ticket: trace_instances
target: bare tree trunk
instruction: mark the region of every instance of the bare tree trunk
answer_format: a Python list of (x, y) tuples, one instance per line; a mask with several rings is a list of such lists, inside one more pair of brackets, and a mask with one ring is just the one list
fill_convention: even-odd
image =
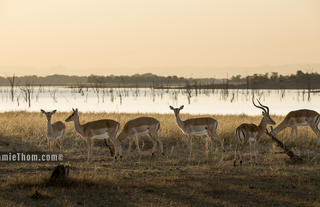
[(14, 73), (12, 77), (8, 77), (7, 80), (9, 81), (10, 87), (10, 92), (12, 103), (14, 100), (14, 92), (16, 91), (14, 91), (16, 76), (15, 78), (15, 74)]
[(22, 92), (25, 100), (28, 104), (29, 108), (31, 107), (31, 95), (33, 92), (33, 88), (32, 84), (28, 83), (27, 83), (22, 87), (20, 87), (20, 89)]
[(285, 153), (289, 156), (290, 160), (294, 163), (299, 163), (303, 162), (303, 159), (297, 155), (295, 154), (287, 147), (275, 136), (273, 132), (273, 128), (271, 127), (270, 133), (266, 128), (266, 134), (271, 137), (272, 140), (277, 143), (278, 146), (284, 150), (284, 154)]

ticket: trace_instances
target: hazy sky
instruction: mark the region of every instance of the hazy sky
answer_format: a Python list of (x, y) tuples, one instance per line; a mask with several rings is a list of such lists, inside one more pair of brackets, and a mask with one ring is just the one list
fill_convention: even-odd
[[(105, 75), (112, 74), (128, 74), (150, 72), (162, 75), (170, 75), (174, 74), (203, 77), (207, 75), (218, 77), (239, 73), (266, 72), (275, 66), (282, 65), (283, 73), (294, 72), (299, 67), (308, 70), (320, 72), (320, 51), (320, 0), (155, 0), (0, 0), (0, 75), (10, 74), (14, 72), (18, 75), (31, 74), (44, 75), (58, 73), (82, 75), (95, 74)], [(296, 64), (291, 66), (287, 64)]]

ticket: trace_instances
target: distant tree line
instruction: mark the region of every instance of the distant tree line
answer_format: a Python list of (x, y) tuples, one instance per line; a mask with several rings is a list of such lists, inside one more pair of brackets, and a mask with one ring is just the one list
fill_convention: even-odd
[(316, 73), (305, 73), (299, 69), (296, 74), (286, 75), (282, 75), (277, 72), (268, 73), (262, 74), (255, 74), (250, 76), (242, 77), (239, 75), (233, 76), (229, 82), (234, 87), (239, 88), (262, 89), (320, 89), (320, 74)]
[[(15, 79), (15, 85), (20, 86), (27, 85), (25, 84), (38, 85), (54, 85), (58, 86), (67, 85), (73, 85), (79, 83), (86, 83), (88, 79), (88, 77), (84, 76), (77, 76), (57, 75), (51, 75), (43, 77), (34, 75), (32, 76), (16, 76)], [(0, 85), (3, 86), (8, 86), (10, 85), (8, 79), (11, 79), (14, 75), (6, 77), (0, 77)]]
[(18, 86), (31, 85), (35, 86), (39, 85), (44, 86), (59, 86), (82, 87), (133, 87), (166, 88), (209, 89), (288, 89), (320, 89), (320, 74), (316, 73), (306, 73), (300, 70), (298, 70), (295, 74), (287, 75), (282, 75), (277, 72), (274, 72), (262, 74), (256, 74), (243, 77), (239, 75), (232, 76), (230, 79), (200, 78), (188, 78), (173, 76), (160, 76), (150, 73), (141, 74), (114, 76), (116, 75), (102, 76), (93, 75), (87, 76), (78, 76), (56, 75), (52, 75), (43, 77), (35, 76), (22, 76), (18, 77), (14, 76), (10, 77), (0, 77), (0, 86), (12, 86), (12, 82), (14, 79), (14, 85)]
[(110, 86), (123, 87), (166, 87), (181, 86), (185, 85), (186, 82), (188, 82), (188, 79), (182, 77), (172, 76), (161, 76), (155, 75), (151, 73), (147, 73), (143, 74), (135, 74), (131, 76), (124, 75), (122, 76), (116, 76), (112, 75), (108, 76), (102, 76), (90, 75), (87, 80), (88, 83), (100, 83), (105, 85), (106, 84)]

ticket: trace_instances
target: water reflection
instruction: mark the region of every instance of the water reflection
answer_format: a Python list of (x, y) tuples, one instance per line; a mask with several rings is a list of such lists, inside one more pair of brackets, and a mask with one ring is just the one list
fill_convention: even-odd
[(311, 93), (306, 90), (268, 90), (222, 89), (161, 89), (139, 88), (77, 88), (55, 87), (15, 87), (13, 101), (11, 95), (10, 87), (0, 87), (0, 92), (1, 112), (18, 110), (35, 111), (39, 111), (41, 107), (48, 110), (55, 109), (62, 111), (69, 111), (73, 108), (77, 107), (80, 111), (87, 112), (130, 112), (134, 113), (138, 112), (161, 113), (171, 113), (167, 105), (173, 105), (178, 106), (183, 104), (186, 105), (184, 112), (195, 114), (239, 114), (244, 113), (252, 115), (260, 114), (261, 112), (252, 106), (251, 99), (253, 95), (269, 106), (272, 114), (285, 114), (292, 110), (304, 108), (317, 110), (318, 107), (316, 103), (320, 103), (320, 98), (318, 93)]

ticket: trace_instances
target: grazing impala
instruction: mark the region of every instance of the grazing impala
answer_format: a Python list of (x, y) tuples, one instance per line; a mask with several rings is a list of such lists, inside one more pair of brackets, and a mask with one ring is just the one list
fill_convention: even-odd
[(115, 151), (114, 158), (117, 159), (117, 153), (119, 150), (120, 160), (122, 157), (122, 149), (121, 145), (119, 141), (116, 137), (118, 131), (120, 127), (120, 124), (114, 120), (106, 119), (99, 120), (88, 122), (85, 124), (81, 125), (79, 120), (78, 109), (72, 109), (73, 113), (64, 121), (68, 122), (73, 121), (76, 130), (87, 142), (88, 157), (88, 161), (90, 161), (94, 139), (105, 139), (109, 137), (115, 146)]
[(261, 120), (259, 125), (253, 124), (244, 123), (239, 126), (236, 130), (236, 135), (238, 143), (235, 151), (235, 155), (234, 166), (236, 166), (237, 156), (237, 152), (239, 153), (240, 159), (240, 165), (242, 165), (242, 152), (244, 147), (248, 142), (250, 146), (250, 151), (251, 157), (252, 159), (252, 144), (254, 149), (255, 155), (255, 163), (257, 158), (256, 143), (260, 137), (265, 131), (268, 123), (269, 124), (273, 125), (275, 124), (274, 120), (270, 117), (269, 113), (269, 109), (268, 107), (263, 105), (257, 100), (260, 105), (261, 106), (257, 106), (254, 102), (254, 99), (252, 99), (252, 102), (254, 106), (258, 108), (263, 110), (262, 113), (263, 116)]
[(222, 150), (224, 151), (224, 149), (223, 140), (218, 136), (216, 132), (218, 124), (218, 122), (214, 119), (210, 117), (195, 118), (189, 119), (182, 121), (179, 114), (180, 112), (184, 107), (183, 104), (181, 107), (177, 108), (170, 106), (170, 109), (174, 111), (177, 123), (182, 132), (188, 135), (189, 136), (190, 158), (192, 154), (192, 140), (193, 136), (208, 135), (211, 139), (213, 143), (213, 139), (215, 139), (219, 141), (221, 145)]
[(291, 129), (291, 139), (293, 139), (294, 133), (295, 131), (296, 138), (298, 135), (297, 126), (308, 126), (311, 128), (318, 138), (318, 140), (317, 145), (320, 146), (320, 132), (318, 126), (320, 120), (320, 116), (318, 112), (311, 110), (305, 109), (301, 109), (303, 110), (298, 110), (289, 112), (284, 119), (273, 131), (273, 133), (277, 134), (284, 129), (288, 127), (292, 128)]
[(161, 153), (164, 155), (163, 150), (163, 144), (161, 140), (160, 140), (158, 136), (158, 132), (160, 128), (160, 124), (158, 120), (154, 118), (150, 117), (141, 117), (134, 119), (127, 122), (121, 132), (118, 136), (118, 140), (122, 142), (126, 139), (129, 139), (128, 153), (127, 157), (130, 154), (133, 141), (135, 141), (135, 143), (137, 150), (139, 154), (139, 161), (141, 157), (141, 153), (139, 145), (138, 137), (142, 135), (149, 135), (149, 136), (153, 143), (152, 151), (152, 155), (153, 155), (157, 145), (157, 141), (159, 144)]
[(47, 112), (41, 109), (41, 112), (46, 115), (47, 121), (47, 134), (48, 144), (49, 150), (53, 151), (53, 147), (51, 143), (53, 142), (53, 144), (57, 143), (59, 145), (60, 151), (62, 151), (63, 145), (63, 138), (65, 130), (65, 128), (66, 128), (64, 123), (60, 121), (54, 122), (55, 123), (51, 124), (51, 118), (54, 113), (56, 113), (56, 110), (55, 110), (51, 112)]

